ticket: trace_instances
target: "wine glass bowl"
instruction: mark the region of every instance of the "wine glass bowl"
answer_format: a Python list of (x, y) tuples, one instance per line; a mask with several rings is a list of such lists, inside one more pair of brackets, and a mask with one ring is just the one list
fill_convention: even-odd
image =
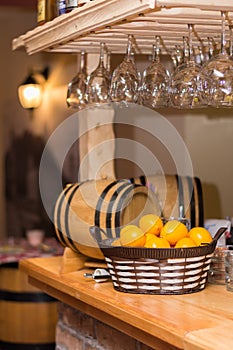
[(127, 51), (126, 55), (120, 65), (113, 71), (110, 88), (110, 97), (113, 102), (132, 102), (137, 103), (139, 96), (139, 86), (140, 82), (139, 79), (139, 75), (134, 61), (132, 45), (132, 36), (130, 35), (128, 36)]
[(81, 109), (85, 107), (87, 103), (86, 97), (87, 79), (87, 75), (85, 63), (85, 51), (81, 51), (80, 62), (80, 69), (78, 72), (68, 85), (66, 101), (68, 107), (77, 109)]
[(169, 86), (170, 78), (169, 73), (161, 63), (159, 55), (160, 53), (159, 46), (159, 42), (160, 38), (156, 36), (156, 43), (153, 47), (153, 52), (152, 61), (150, 65), (145, 69), (143, 73), (142, 82), (140, 90), (140, 100), (143, 105), (154, 108), (167, 107), (169, 102)]
[(226, 20), (226, 14), (223, 10), (221, 13), (222, 17), (221, 47), (220, 54), (215, 55), (204, 65), (203, 69), (203, 73), (208, 77), (209, 81), (208, 87), (209, 93), (208, 105), (214, 107), (233, 107), (233, 61), (231, 56), (227, 53), (226, 46), (225, 34)]
[(209, 77), (209, 82), (208, 86), (209, 94), (208, 102), (209, 106), (216, 107), (233, 107), (233, 60), (226, 54), (220, 53), (209, 60), (206, 64), (203, 69), (204, 74)]
[(201, 70), (201, 67), (193, 62), (187, 62), (178, 68), (174, 73), (171, 80), (170, 91), (170, 103), (172, 107), (183, 109), (191, 108), (202, 108), (207, 105), (208, 93), (208, 79)]
[(87, 86), (87, 90), (86, 91), (88, 104), (92, 105), (94, 104), (98, 104), (107, 103), (110, 101), (109, 98), (109, 93), (110, 79), (108, 70), (105, 68), (104, 61), (104, 56), (105, 44), (101, 42), (100, 47), (100, 52), (99, 61), (98, 65), (94, 71), (90, 74)]
[(165, 68), (156, 64), (152, 65), (148, 67), (143, 78), (140, 94), (141, 98), (141, 103), (146, 106), (154, 108), (166, 107), (169, 103), (169, 92), (168, 88), (170, 79), (168, 73)]
[(207, 106), (208, 96), (208, 81), (208, 77), (204, 73), (201, 66), (196, 63), (194, 57), (191, 37), (192, 31), (192, 26), (188, 24), (189, 32), (189, 37), (183, 37), (183, 60), (182, 64), (178, 65), (173, 74), (171, 78), (170, 89), (170, 105), (175, 108), (186, 109), (198, 108), (202, 108)]

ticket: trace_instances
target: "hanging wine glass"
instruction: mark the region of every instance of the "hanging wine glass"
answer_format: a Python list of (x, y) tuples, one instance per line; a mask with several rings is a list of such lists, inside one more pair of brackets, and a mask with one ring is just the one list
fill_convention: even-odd
[(216, 49), (214, 39), (210, 37), (208, 37), (208, 49), (205, 61), (207, 62), (208, 61), (213, 57), (215, 49)]
[(97, 104), (108, 103), (109, 101), (109, 92), (110, 80), (109, 73), (105, 67), (104, 62), (104, 58), (105, 44), (101, 42), (100, 46), (100, 50), (99, 61), (97, 68), (91, 73), (88, 81), (86, 95), (87, 93), (87, 100), (89, 104)]
[(229, 55), (232, 60), (233, 58), (233, 29), (232, 31), (233, 27), (232, 25), (229, 25), (230, 34), (229, 45)]
[(205, 63), (212, 58), (215, 48), (216, 50), (214, 39), (210, 37), (207, 37), (207, 44), (204, 43), (204, 41), (202, 41), (200, 46), (197, 47), (197, 52), (195, 62), (200, 66), (204, 66)]
[(156, 42), (153, 48), (152, 63), (147, 67), (143, 73), (142, 82), (140, 90), (140, 99), (142, 104), (148, 107), (157, 108), (164, 107), (168, 107), (169, 97), (169, 82), (170, 78), (169, 73), (161, 63), (160, 60), (160, 50), (159, 45), (160, 37), (156, 35)]
[(112, 75), (111, 83), (110, 88), (110, 96), (112, 101), (117, 102), (137, 102), (139, 97), (139, 75), (134, 61), (133, 52), (133, 39), (132, 35), (128, 35), (127, 51), (126, 55), (123, 60), (118, 67), (117, 66)]
[(207, 99), (206, 95), (207, 91), (206, 87), (207, 83), (207, 78), (203, 73), (200, 66), (195, 63), (191, 36), (192, 32), (192, 26), (188, 25), (189, 32), (189, 36), (183, 38), (183, 63), (178, 66), (174, 72), (171, 78), (170, 91), (170, 103), (172, 107), (179, 108), (201, 108), (207, 106)]
[(106, 70), (109, 76), (109, 80), (111, 83), (111, 53), (108, 49), (107, 51), (106, 56)]
[(209, 77), (210, 82), (208, 86), (209, 90), (209, 99), (208, 104), (213, 107), (233, 107), (233, 61), (226, 51), (226, 41), (225, 37), (226, 33), (226, 13), (221, 11), (222, 17), (222, 21), (221, 44), (221, 49), (219, 54), (215, 55), (204, 65), (203, 70), (204, 74)]
[(202, 46), (198, 46), (197, 50), (197, 54), (195, 56), (195, 60), (196, 64), (199, 64), (197, 65), (202, 66), (204, 64), (205, 60), (204, 47)]
[(81, 109), (85, 107), (87, 102), (85, 97), (87, 84), (87, 76), (85, 60), (86, 56), (85, 51), (82, 51), (80, 57), (80, 67), (79, 71), (76, 75), (68, 85), (67, 96), (66, 100), (68, 107), (79, 109)]
[(175, 48), (171, 55), (171, 57), (173, 64), (175, 70), (182, 62), (182, 49), (180, 45), (175, 45)]

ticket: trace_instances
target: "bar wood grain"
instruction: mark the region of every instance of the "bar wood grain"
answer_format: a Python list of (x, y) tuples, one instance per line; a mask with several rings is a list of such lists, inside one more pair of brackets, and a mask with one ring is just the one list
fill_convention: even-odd
[(232, 349), (233, 339), (233, 294), (227, 291), (224, 286), (217, 286), (209, 285), (201, 292), (183, 295), (145, 295), (121, 293), (114, 290), (111, 282), (99, 283), (84, 278), (83, 274), (91, 270), (85, 269), (60, 275), (62, 257), (51, 257), (49, 258), (37, 258), (20, 261), (20, 267), (29, 277), (29, 282), (57, 299), (78, 309), (104, 322), (154, 348), (164, 350), (180, 349), (191, 350), (214, 350), (219, 349), (223, 350)]

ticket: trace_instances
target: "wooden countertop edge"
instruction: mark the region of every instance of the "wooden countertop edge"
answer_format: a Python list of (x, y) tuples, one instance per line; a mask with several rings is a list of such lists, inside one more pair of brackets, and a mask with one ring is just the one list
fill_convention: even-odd
[[(216, 318), (217, 322), (212, 322), (208, 328), (186, 331), (183, 329), (172, 329), (169, 324), (159, 323), (159, 319), (156, 317), (156, 325), (148, 319), (145, 322), (136, 308), (136, 312), (132, 307), (129, 311), (120, 308), (120, 301), (119, 305), (111, 303), (103, 294), (103, 289), (109, 284), (107, 283), (103, 286), (91, 283), (90, 288), (82, 287), (83, 283), (78, 283), (74, 277), (74, 273), (68, 273), (62, 276), (53, 271), (59, 271), (58, 267), (61, 257), (53, 257), (48, 260), (45, 258), (38, 258), (23, 260), (20, 263), (20, 268), (28, 274), (30, 283), (52, 296), (63, 302), (68, 304), (102, 321), (150, 346), (154, 348), (159, 348), (162, 350), (173, 350), (177, 349), (194, 350), (211, 350), (216, 349), (216, 345), (223, 350), (230, 349), (228, 344), (233, 344), (233, 337), (231, 334), (233, 327), (233, 320), (224, 319), (224, 326), (221, 327), (221, 319)], [(108, 292), (117, 297), (122, 294), (110, 288)], [(145, 296), (138, 295), (134, 295), (136, 301)], [(45, 265), (49, 262), (50, 268)], [(123, 293), (125, 298), (127, 298), (127, 294)], [(128, 298), (132, 299), (132, 293)], [(216, 340), (216, 333), (219, 338)], [(209, 317), (210, 315), (204, 311)], [(78, 271), (80, 277), (80, 271)]]
[(224, 325), (212, 328), (205, 329), (193, 331), (187, 333), (184, 338), (184, 350), (211, 350), (216, 349), (227, 350), (231, 350), (233, 346), (232, 322), (227, 325), (224, 322)]

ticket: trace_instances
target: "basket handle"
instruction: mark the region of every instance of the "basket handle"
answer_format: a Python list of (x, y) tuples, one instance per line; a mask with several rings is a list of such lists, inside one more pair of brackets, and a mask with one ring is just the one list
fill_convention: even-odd
[(222, 227), (220, 228), (219, 228), (217, 232), (215, 234), (213, 238), (214, 243), (215, 242), (219, 241), (218, 240), (227, 229), (227, 227)]
[(101, 228), (97, 226), (90, 226), (89, 229), (89, 231), (94, 240), (98, 243), (100, 243), (102, 239), (101, 236), (101, 234), (104, 234), (108, 239), (107, 233)]

